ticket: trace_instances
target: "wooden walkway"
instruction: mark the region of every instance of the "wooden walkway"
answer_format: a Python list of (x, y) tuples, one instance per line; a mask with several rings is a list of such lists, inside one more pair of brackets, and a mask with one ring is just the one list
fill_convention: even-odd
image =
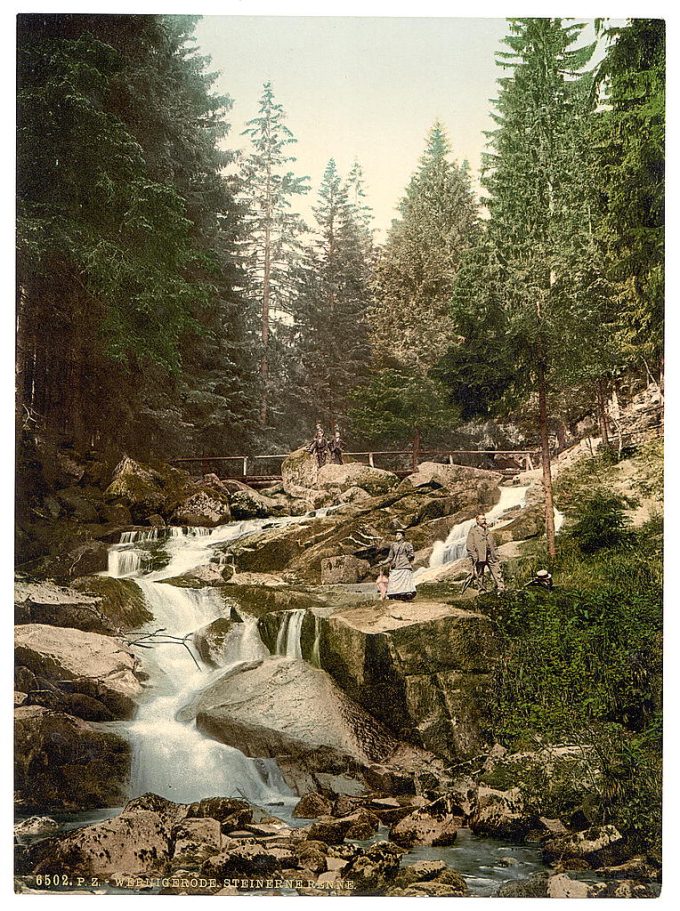
[[(540, 450), (421, 450), (415, 453), (411, 450), (396, 450), (346, 452), (345, 456), (353, 461), (377, 468), (384, 468), (403, 478), (413, 472), (420, 463), (427, 461), (437, 461), (446, 464), (490, 469), (513, 473), (541, 466)], [(237, 479), (250, 486), (263, 488), (281, 481), (281, 464), (290, 453), (273, 454), (252, 456), (248, 455), (181, 457), (170, 460), (171, 464), (184, 468), (197, 477), (213, 472), (223, 479)]]

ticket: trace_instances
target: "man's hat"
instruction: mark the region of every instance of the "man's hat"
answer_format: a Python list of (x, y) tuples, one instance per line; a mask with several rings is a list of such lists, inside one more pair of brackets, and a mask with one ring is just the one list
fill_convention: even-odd
[(546, 570), (542, 569), (536, 572), (536, 577), (544, 579), (545, 578), (549, 578), (551, 574)]

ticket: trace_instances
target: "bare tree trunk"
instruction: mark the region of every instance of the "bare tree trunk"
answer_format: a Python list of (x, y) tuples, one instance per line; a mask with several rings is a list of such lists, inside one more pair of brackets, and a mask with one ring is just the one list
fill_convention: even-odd
[(540, 363), (538, 371), (539, 417), (542, 460), (542, 476), (544, 491), (545, 522), (548, 556), (553, 559), (556, 555), (556, 549), (551, 462), (548, 427), (546, 383), (545, 376), (545, 365)]
[(417, 469), (419, 461), (421, 446), (421, 436), (420, 429), (416, 428), (413, 442), (412, 465), (414, 473)]
[(604, 383), (602, 379), (598, 379), (596, 388), (597, 392), (597, 408), (600, 433), (603, 445), (608, 449), (610, 444), (607, 420), (607, 415), (606, 394), (604, 388)]

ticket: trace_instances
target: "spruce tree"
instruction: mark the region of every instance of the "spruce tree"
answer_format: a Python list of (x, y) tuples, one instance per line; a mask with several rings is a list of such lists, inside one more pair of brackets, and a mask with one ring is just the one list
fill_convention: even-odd
[(294, 365), (291, 389), (292, 409), (309, 424), (320, 418), (328, 428), (345, 419), (349, 393), (367, 371), (370, 352), (365, 314), (369, 299), (370, 231), (367, 225), (366, 212), (350, 201), (350, 188), (338, 173), (335, 161), (331, 158), (325, 170), (314, 210), (316, 229), (300, 272), (299, 294), (295, 306), (293, 336)]
[(545, 498), (545, 521), (549, 555), (556, 554), (549, 438), (548, 393), (551, 385), (573, 372), (588, 355), (588, 339), (597, 329), (597, 308), (590, 308), (590, 301), (574, 293), (573, 233), (582, 234), (588, 221), (583, 199), (576, 190), (581, 186), (582, 155), (580, 121), (587, 115), (591, 94), (591, 76), (583, 72), (593, 52), (593, 45), (574, 48), (583, 26), (576, 24), (564, 25), (560, 19), (512, 19), (505, 43), (510, 50), (499, 53), (499, 63), (511, 73), (502, 79), (495, 117), (497, 127), (490, 136), (492, 149), (487, 158), (483, 183), (489, 194), (486, 201), (490, 214), (488, 237), (498, 276), (497, 290), (505, 313), (507, 337), (515, 364), (514, 385), (537, 397)]
[(479, 232), (478, 215), (467, 162), (460, 166), (450, 159), (451, 148), (442, 125), (437, 121), (430, 131), (424, 153), (399, 205), (400, 218), (392, 223), (386, 242), (377, 260), (374, 285), (375, 300), (370, 317), (373, 330), (373, 343), (378, 356), (426, 371), (433, 366), (445, 351), (450, 340), (448, 308), (454, 282), (465, 251), (476, 244)]
[(250, 120), (243, 134), (250, 137), (252, 149), (242, 162), (240, 173), (242, 183), (241, 197), (245, 210), (247, 233), (242, 242), (242, 256), (248, 279), (248, 295), (260, 308), (260, 375), (261, 383), (260, 424), (265, 427), (268, 423), (271, 386), (275, 378), (270, 375), (272, 342), (270, 336), (273, 327), (291, 314), (293, 288), (292, 276), (301, 252), (301, 236), (305, 230), (304, 222), (291, 208), (292, 197), (308, 192), (307, 177), (296, 177), (288, 166), (296, 161), (287, 148), (297, 141), (285, 122), (286, 116), (282, 105), (275, 101), (272, 85), (268, 81), (264, 86), (257, 117)]

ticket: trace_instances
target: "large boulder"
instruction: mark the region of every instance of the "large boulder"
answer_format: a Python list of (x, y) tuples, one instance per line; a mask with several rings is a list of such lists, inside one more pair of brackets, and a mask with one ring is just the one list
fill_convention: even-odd
[(121, 630), (136, 628), (153, 618), (146, 607), (140, 588), (130, 581), (95, 575), (75, 578), (71, 587), (62, 587), (48, 580), (39, 582), (19, 581), (15, 586), (15, 622), (19, 624), (31, 623), (73, 628), (108, 635), (118, 634)]
[(228, 499), (221, 497), (213, 491), (199, 490), (185, 498), (172, 513), (171, 521), (176, 524), (186, 526), (214, 527), (225, 524), (231, 520), (231, 514)]
[(254, 757), (284, 757), (304, 769), (335, 772), (362, 768), (377, 760), (384, 760), (396, 751), (397, 743), (385, 728), (347, 698), (327, 674), (301, 660), (279, 657), (256, 663), (239, 673), (226, 672), (200, 695), (193, 707), (198, 728), (205, 733)]
[(543, 846), (543, 855), (545, 860), (552, 863), (557, 862), (575, 867), (586, 866), (596, 867), (618, 863), (626, 857), (626, 842), (621, 833), (612, 825), (599, 826), (569, 835), (559, 836), (546, 842)]
[(167, 466), (153, 468), (137, 462), (125, 455), (114, 470), (112, 480), (104, 494), (109, 501), (122, 503), (129, 508), (135, 521), (142, 522), (152, 513), (168, 514), (181, 500), (191, 485), (189, 475)]
[(130, 761), (130, 749), (128, 743), (116, 733), (99, 731), (81, 719), (35, 705), (25, 705), (15, 709), (15, 787), (17, 804), (26, 810), (65, 809), (71, 810), (121, 805), (125, 797)]
[(536, 816), (553, 817), (573, 813), (592, 793), (593, 784), (601, 775), (597, 758), (593, 751), (577, 745), (551, 745), (536, 751), (515, 753), (491, 757), (486, 762), (479, 780), (482, 785), (501, 790), (516, 787), (521, 789), (525, 808)]
[(503, 838), (513, 838), (520, 837), (525, 834), (531, 829), (534, 823), (534, 818), (526, 813), (522, 793), (519, 788), (514, 788), (504, 791), (482, 786), (477, 791), (477, 807), (470, 820), (470, 827), (475, 834)]
[(419, 465), (416, 471), (405, 479), (404, 486), (409, 486), (417, 489), (422, 487), (443, 488), (448, 491), (453, 492), (462, 486), (472, 487), (479, 489), (497, 486), (502, 479), (502, 475), (497, 472), (472, 468), (460, 465), (450, 465), (442, 463), (424, 462)]
[(108, 624), (117, 632), (137, 629), (153, 619), (139, 586), (131, 580), (99, 575), (90, 575), (73, 579), (72, 588), (86, 596), (95, 596), (98, 600), (98, 607)]
[(239, 634), (238, 625), (235, 626), (234, 620), (227, 618), (218, 618), (209, 624), (195, 631), (193, 635), (193, 641), (202, 660), (213, 667), (219, 667), (226, 664), (230, 649), (230, 645)]
[(287, 456), (284, 460), (281, 467), (283, 490), (290, 496), (307, 499), (308, 491), (316, 486), (317, 478), (319, 471), (315, 457), (308, 453), (305, 448), (299, 448)]
[(135, 674), (137, 659), (121, 641), (110, 636), (68, 628), (59, 628), (44, 624), (27, 624), (15, 626), (15, 665), (24, 667), (37, 676), (49, 680), (56, 688), (63, 688), (69, 693), (80, 693), (101, 703), (116, 717), (130, 718), (135, 708), (135, 699), (141, 692), (141, 685)]
[(417, 809), (397, 822), (390, 831), (390, 840), (403, 847), (411, 847), (415, 845), (445, 846), (453, 844), (456, 839), (458, 829), (464, 824), (464, 817), (458, 808), (453, 806), (445, 797), (440, 799), (426, 806)]
[(369, 562), (358, 558), (352, 555), (341, 555), (321, 560), (321, 582), (325, 584), (348, 584), (360, 582), (367, 576), (371, 568)]
[(101, 611), (101, 598), (92, 595), (88, 595), (71, 588), (62, 587), (50, 581), (40, 582), (16, 582), (14, 591), (15, 623), (20, 624), (33, 623), (74, 628), (108, 634), (115, 632), (115, 627)]
[(445, 758), (461, 760), (477, 755), (487, 747), (492, 672), (499, 655), (499, 647), (491, 620), (482, 614), (438, 602), (418, 601), (409, 604), (372, 601), (320, 618), (320, 663), (350, 696), (400, 737), (408, 739)]
[(371, 496), (379, 496), (387, 493), (399, 484), (398, 476), (390, 472), (357, 463), (341, 464), (327, 464), (318, 471), (316, 485), (323, 489), (332, 491), (336, 496), (356, 487), (365, 491)]
[(275, 505), (269, 500), (251, 488), (246, 488), (233, 492), (230, 496), (230, 506), (232, 517), (237, 520), (241, 520), (255, 518), (264, 518), (268, 516)]

